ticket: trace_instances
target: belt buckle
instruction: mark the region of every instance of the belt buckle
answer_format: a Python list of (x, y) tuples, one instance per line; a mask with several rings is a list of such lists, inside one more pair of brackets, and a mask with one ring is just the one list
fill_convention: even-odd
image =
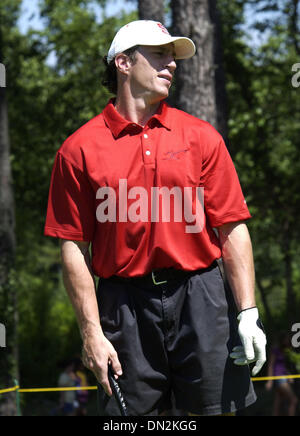
[(154, 284), (155, 285), (159, 285), (167, 283), (167, 280), (158, 282), (157, 280), (156, 282), (155, 273), (156, 272), (152, 271), (152, 280)]

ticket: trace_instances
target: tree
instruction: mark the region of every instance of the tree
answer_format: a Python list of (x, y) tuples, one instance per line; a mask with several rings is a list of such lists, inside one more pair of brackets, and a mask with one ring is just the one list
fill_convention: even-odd
[(153, 20), (158, 21), (162, 23), (164, 23), (165, 8), (164, 7), (164, 0), (138, 0), (138, 9), (139, 19), (144, 20)]
[(196, 55), (192, 58), (183, 62), (178, 62), (178, 66), (176, 74), (176, 89), (174, 100), (177, 107), (193, 115), (203, 119), (211, 123), (227, 139), (227, 131), (226, 96), (224, 74), (222, 63), (222, 59), (220, 18), (216, 6), (216, 1), (200, 0), (171, 0), (172, 20), (172, 31), (174, 35), (179, 34), (189, 37), (195, 42), (197, 49)]
[(229, 149), (230, 149), (228, 134), (228, 102), (226, 86), (226, 79), (223, 41), (223, 26), (221, 13), (218, 0), (209, 0), (209, 8), (211, 20), (214, 26), (214, 55), (215, 77), (215, 92), (216, 100), (217, 122), (217, 129), (222, 135)]
[[(10, 156), (10, 147), (6, 93), (6, 87), (0, 87), (0, 311), (0, 320), (5, 326), (7, 335), (6, 340), (7, 348), (0, 349), (1, 364), (0, 383), (1, 388), (5, 388), (14, 386), (14, 379), (17, 378), (17, 352), (16, 329), (17, 325), (16, 294), (16, 289), (12, 284), (12, 272), (14, 264), (16, 244), (15, 237), (15, 225), (14, 202), (11, 173)], [(15, 394), (8, 393), (0, 399), (0, 415), (16, 415)], [(4, 46), (4, 34), (3, 23), (6, 18), (11, 20), (11, 16), (4, 15), (4, 8), (0, 10), (0, 63), (5, 64), (5, 59), (3, 54)], [(18, 7), (15, 1), (13, 6)], [(5, 12), (9, 11), (9, 7)]]

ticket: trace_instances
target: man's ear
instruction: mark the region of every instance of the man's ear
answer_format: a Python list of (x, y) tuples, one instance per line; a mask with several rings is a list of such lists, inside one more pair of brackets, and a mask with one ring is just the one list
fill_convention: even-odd
[(127, 75), (130, 68), (132, 64), (130, 58), (125, 54), (123, 53), (119, 53), (115, 58), (115, 63), (116, 67), (119, 72)]

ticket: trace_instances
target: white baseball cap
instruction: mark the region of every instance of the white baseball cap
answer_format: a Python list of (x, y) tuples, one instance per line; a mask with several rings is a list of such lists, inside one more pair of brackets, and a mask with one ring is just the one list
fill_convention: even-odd
[(107, 56), (107, 63), (111, 62), (117, 54), (124, 52), (124, 51), (137, 45), (153, 46), (157, 46), (174, 43), (175, 51), (175, 59), (186, 59), (192, 57), (196, 51), (195, 45), (191, 39), (184, 37), (172, 37), (164, 26), (160, 22), (148, 20), (136, 20), (124, 26), (118, 31), (113, 40)]

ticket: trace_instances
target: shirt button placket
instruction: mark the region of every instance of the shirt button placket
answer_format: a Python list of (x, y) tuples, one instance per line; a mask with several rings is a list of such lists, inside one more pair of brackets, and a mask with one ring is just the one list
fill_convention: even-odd
[(153, 162), (152, 149), (151, 151), (149, 137), (148, 133), (144, 133), (142, 136), (142, 141), (143, 151), (145, 162), (146, 163), (148, 164)]

